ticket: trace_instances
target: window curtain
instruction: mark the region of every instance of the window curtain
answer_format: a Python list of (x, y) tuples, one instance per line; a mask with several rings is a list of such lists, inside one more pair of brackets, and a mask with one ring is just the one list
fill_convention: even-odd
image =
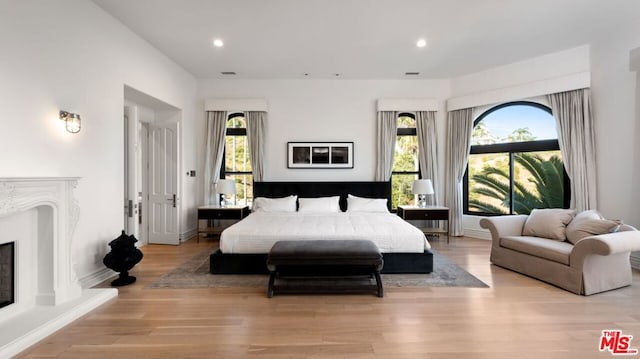
[(436, 119), (436, 111), (415, 111), (416, 121), (416, 127), (418, 143), (418, 150), (421, 178), (426, 179), (431, 179), (435, 191), (432, 204), (439, 205), (438, 194), (438, 177), (436, 164), (437, 162), (437, 142)]
[(397, 133), (397, 118), (398, 112), (394, 111), (378, 111), (377, 116), (377, 161), (375, 177), (375, 181), (389, 181), (392, 173), (396, 139)]
[(595, 147), (595, 137), (589, 89), (581, 89), (548, 95), (559, 136), (559, 142), (564, 164), (571, 182), (571, 207), (579, 211), (597, 208), (596, 197), (596, 170)]
[(207, 111), (206, 135), (207, 137), (206, 144), (204, 182), (204, 205), (217, 204), (215, 188), (215, 184), (219, 180), (225, 142), (227, 115), (227, 111)]
[(454, 236), (461, 236), (464, 234), (462, 221), (463, 215), (463, 178), (466, 168), (470, 150), (473, 125), (472, 108), (467, 108), (448, 112), (447, 131), (448, 140), (447, 147), (447, 151), (446, 172), (445, 176), (446, 186), (445, 193), (446, 202), (450, 210), (449, 231), (449, 235)]
[(246, 122), (249, 148), (249, 152), (252, 169), (253, 180), (259, 182), (263, 180), (263, 164), (264, 150), (265, 130), (266, 112), (262, 111), (246, 111), (244, 114)]

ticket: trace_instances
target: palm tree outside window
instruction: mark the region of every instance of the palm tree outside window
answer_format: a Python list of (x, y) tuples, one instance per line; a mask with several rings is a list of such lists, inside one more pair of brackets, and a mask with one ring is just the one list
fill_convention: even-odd
[(570, 198), (568, 177), (564, 169), (556, 131), (555, 121), (548, 106), (532, 102), (519, 101), (498, 105), (486, 111), (475, 120), (470, 155), (464, 182), (464, 214), (481, 215), (528, 214), (535, 208), (568, 208)]

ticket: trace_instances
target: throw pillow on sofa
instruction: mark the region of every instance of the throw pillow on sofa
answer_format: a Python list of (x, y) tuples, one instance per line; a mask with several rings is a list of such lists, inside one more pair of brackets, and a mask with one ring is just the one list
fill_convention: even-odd
[(575, 210), (571, 209), (562, 209), (554, 208), (552, 209), (533, 209), (526, 221), (524, 225), (523, 232), (523, 236), (529, 236), (546, 238), (554, 240), (563, 241), (567, 240), (566, 233), (566, 227), (575, 216)]
[(617, 231), (620, 226), (619, 221), (605, 219), (596, 210), (588, 210), (580, 213), (567, 225), (566, 232), (567, 240), (575, 245), (579, 241), (584, 238), (590, 236), (608, 233)]

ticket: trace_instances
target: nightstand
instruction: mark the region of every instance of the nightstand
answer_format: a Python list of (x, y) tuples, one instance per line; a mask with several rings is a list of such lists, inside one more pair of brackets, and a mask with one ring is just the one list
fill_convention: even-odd
[[(222, 207), (214, 205), (210, 206), (204, 206), (198, 207), (197, 214), (198, 225), (197, 238), (198, 243), (201, 234), (220, 234), (225, 227), (213, 227), (209, 226), (210, 221), (215, 220), (240, 220), (248, 216), (250, 212), (248, 206), (228, 207)], [(207, 220), (207, 226), (201, 229), (200, 224), (200, 220)]]
[(437, 227), (419, 228), (426, 234), (439, 235), (444, 233), (447, 237), (447, 243), (449, 243), (448, 227), (449, 217), (449, 208), (440, 206), (429, 206), (423, 207), (404, 205), (402, 205), (397, 207), (397, 215), (406, 220), (418, 220), (441, 221), (446, 221), (444, 228)]

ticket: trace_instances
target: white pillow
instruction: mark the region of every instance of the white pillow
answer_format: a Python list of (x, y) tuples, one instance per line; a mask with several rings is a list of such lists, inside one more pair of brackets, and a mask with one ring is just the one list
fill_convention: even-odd
[(253, 203), (252, 212), (296, 212), (296, 204), (297, 196), (292, 195), (286, 197), (278, 198), (274, 198), (258, 197), (254, 199)]
[(354, 196), (349, 194), (347, 198), (347, 212), (389, 212), (387, 205), (387, 198), (366, 198)]
[(332, 197), (308, 198), (299, 198), (298, 201), (299, 205), (298, 212), (331, 213), (341, 212), (339, 204), (340, 196), (334, 196)]

